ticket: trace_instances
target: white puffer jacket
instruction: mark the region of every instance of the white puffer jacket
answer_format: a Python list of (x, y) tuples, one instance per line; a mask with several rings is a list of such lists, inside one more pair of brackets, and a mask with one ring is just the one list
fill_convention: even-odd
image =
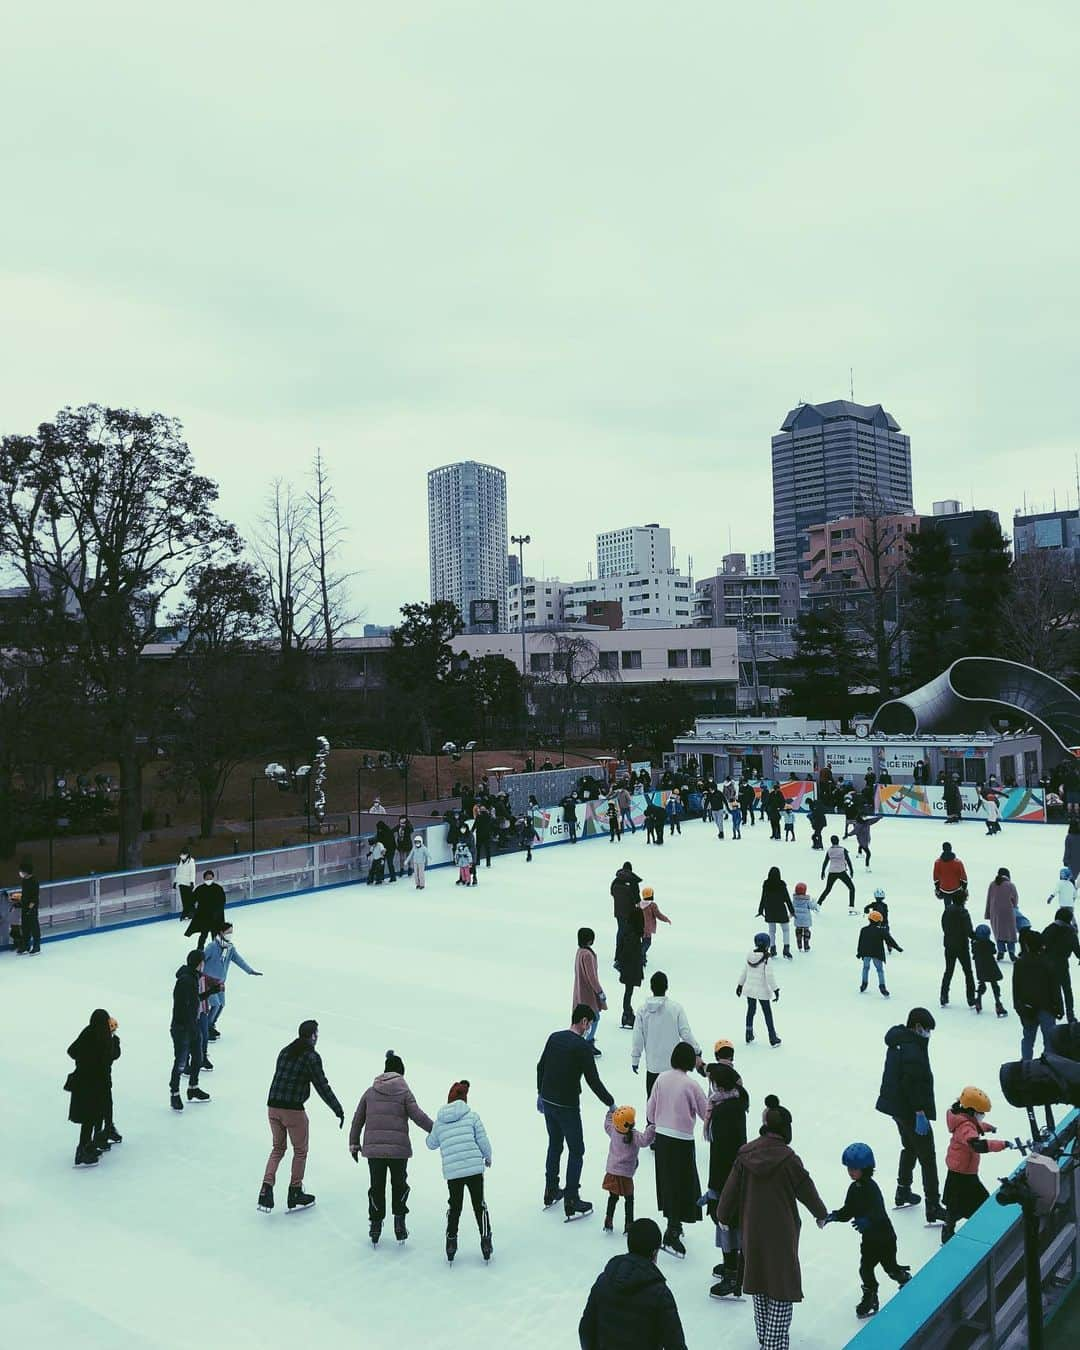
[(741, 987), (743, 996), (768, 1001), (779, 991), (779, 985), (774, 975), (770, 958), (764, 953), (755, 950), (748, 956), (738, 983)]
[(482, 1122), (466, 1101), (456, 1100), (439, 1109), (435, 1123), (427, 1139), (428, 1149), (440, 1149), (443, 1174), (446, 1181), (481, 1173), (492, 1158), (491, 1146)]

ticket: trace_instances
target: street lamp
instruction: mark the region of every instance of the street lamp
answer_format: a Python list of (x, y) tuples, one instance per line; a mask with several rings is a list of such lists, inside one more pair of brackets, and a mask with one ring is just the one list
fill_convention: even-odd
[(471, 786), (475, 791), (475, 753), (477, 742), (474, 740), (469, 740), (464, 745), (463, 749), (470, 752), (471, 758)]
[(524, 606), (525, 580), (523, 557), (524, 545), (531, 543), (531, 536), (526, 534), (518, 536), (511, 536), (511, 543), (518, 545), (519, 557), (519, 610), (521, 645), (521, 671), (523, 706), (523, 722), (522, 733), (524, 742), (527, 736), (528, 718), (528, 699), (526, 685), (526, 646)]

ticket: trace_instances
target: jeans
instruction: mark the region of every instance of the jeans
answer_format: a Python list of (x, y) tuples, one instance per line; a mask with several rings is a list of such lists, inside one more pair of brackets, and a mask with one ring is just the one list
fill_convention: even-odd
[(394, 1216), (404, 1216), (408, 1211), (406, 1203), (410, 1190), (407, 1184), (407, 1158), (378, 1159), (372, 1158), (368, 1160), (370, 1185), (368, 1193), (369, 1207), (369, 1220), (382, 1223), (386, 1214), (386, 1181), (389, 1174), (391, 1188), (391, 1211)]
[(448, 1196), (447, 1237), (457, 1236), (460, 1217), (463, 1208), (464, 1192), (468, 1189), (470, 1200), (478, 1228), (484, 1233), (484, 1176), (482, 1172), (464, 1177), (451, 1179), (447, 1182)]
[(925, 1206), (928, 1211), (940, 1205), (940, 1191), (935, 1148), (932, 1130), (923, 1135), (916, 1134), (914, 1116), (906, 1117), (893, 1117), (902, 1143), (898, 1167), (897, 1182), (899, 1187), (910, 1188), (914, 1174), (914, 1167), (917, 1160), (921, 1170)]
[(1066, 1019), (1070, 1021), (1074, 1020), (1074, 1001), (1070, 975), (1067, 964), (1063, 966), (1059, 965), (1054, 968), (1054, 972), (1060, 987)]
[(216, 1024), (225, 1006), (225, 990), (224, 988), (218, 993), (210, 996), (210, 1009), (208, 1025), (208, 1029), (212, 1030), (216, 1028)]
[(733, 839), (741, 839), (741, 828), (742, 818), (741, 813), (731, 812), (732, 834)]
[(1007, 950), (1010, 960), (1015, 960), (1015, 941), (1007, 941), (997, 940), (997, 959), (1003, 959)]
[(669, 820), (669, 834), (673, 835), (677, 832), (681, 835), (681, 824), (679, 819), (672, 816)]
[(591, 1043), (595, 1041), (601, 1014), (596, 1010), (594, 1018), (582, 1038), (587, 1043)]
[(623, 827), (628, 826), (632, 834), (636, 832), (636, 828), (633, 821), (630, 808), (624, 808), (621, 814), (621, 819)]
[(191, 1048), (191, 1057), (189, 1061), (189, 1068), (193, 1067), (197, 1059), (200, 1070), (206, 1060), (209, 1040), (209, 1014), (200, 1012), (198, 1016), (198, 1040), (196, 1045)]
[(819, 903), (823, 902), (838, 881), (847, 888), (849, 898), (849, 907), (854, 908), (855, 890), (851, 877), (845, 872), (834, 872), (828, 874), (828, 879), (824, 890), (818, 898)]
[(958, 963), (963, 971), (965, 979), (965, 991), (968, 1004), (973, 1006), (975, 998), (975, 987), (969, 946), (955, 948), (945, 947), (945, 969), (941, 986), (941, 1001), (947, 1000), (955, 968)]
[(272, 1187), (275, 1182), (277, 1171), (286, 1151), (287, 1142), (292, 1143), (293, 1155), (290, 1178), (290, 1186), (299, 1186), (303, 1183), (309, 1144), (309, 1121), (305, 1109), (288, 1109), (268, 1107), (268, 1116), (272, 1137), (272, 1146), (265, 1169), (263, 1183)]
[(884, 962), (878, 958), (872, 958), (867, 956), (862, 958), (862, 984), (864, 988), (867, 985), (870, 965), (872, 963), (876, 971), (880, 988), (885, 988)]
[(770, 1042), (775, 1042), (777, 1039), (773, 1017), (771, 1001), (764, 999), (760, 1000), (747, 996), (746, 1030), (748, 1035), (752, 1033), (757, 1007), (760, 1003), (769, 1036)]
[(579, 1107), (564, 1106), (541, 1100), (549, 1140), (545, 1168), (545, 1184), (550, 1190), (558, 1187), (561, 1157), (564, 1141), (568, 1151), (565, 1192), (565, 1199), (572, 1200), (578, 1199), (585, 1148)]
[(790, 947), (790, 927), (789, 923), (785, 922), (779, 925), (774, 922), (768, 922), (768, 929), (772, 946), (775, 947), (776, 930), (778, 926), (781, 928), (784, 947)]
[(1055, 1018), (1048, 1010), (1039, 1010), (1032, 1014), (1020, 1013), (1022, 1029), (1021, 1052), (1021, 1060), (1030, 1060), (1034, 1057), (1033, 1053), (1036, 1031), (1042, 1030), (1044, 1052), (1049, 1048), (1048, 1038), (1055, 1026)]
[(647, 955), (652, 943), (652, 936), (647, 935), (642, 938), (642, 959), (643, 969), (647, 962)]
[(174, 1094), (179, 1092), (181, 1071), (188, 1065), (189, 1059), (193, 1061), (189, 1083), (190, 1089), (198, 1086), (199, 1077), (202, 1061), (199, 1052), (201, 1048), (199, 1032), (186, 1027), (178, 1028), (170, 1028), (174, 1052), (174, 1058), (170, 1081), (170, 1091)]

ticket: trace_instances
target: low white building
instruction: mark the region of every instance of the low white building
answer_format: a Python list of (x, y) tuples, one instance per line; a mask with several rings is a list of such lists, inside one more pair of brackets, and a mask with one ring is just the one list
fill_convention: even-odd
[(588, 605), (595, 602), (616, 601), (621, 604), (623, 628), (630, 629), (691, 626), (693, 622), (693, 581), (677, 571), (655, 571), (606, 576), (568, 583), (563, 596), (563, 616), (568, 623), (584, 622)]
[(507, 593), (507, 628), (512, 632), (520, 630), (522, 620), (523, 607), (525, 628), (537, 627), (544, 628), (558, 627), (563, 621), (563, 596), (569, 587), (556, 577), (526, 577), (521, 584), (509, 585)]

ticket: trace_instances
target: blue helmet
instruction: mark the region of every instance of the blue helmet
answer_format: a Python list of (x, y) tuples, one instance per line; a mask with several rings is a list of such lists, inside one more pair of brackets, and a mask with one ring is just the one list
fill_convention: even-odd
[(767, 932), (760, 932), (755, 935), (754, 940), (755, 948), (760, 949), (769, 950), (772, 944), (772, 940)]
[(884, 889), (879, 887), (874, 890), (874, 900), (884, 900), (886, 897), (886, 893)]
[(871, 1148), (863, 1142), (855, 1142), (850, 1144), (844, 1149), (841, 1160), (842, 1164), (847, 1167), (860, 1170), (865, 1170), (875, 1167), (875, 1160)]
[(1059, 874), (1059, 879), (1066, 880), (1071, 880), (1071, 870), (1067, 867), (1061, 867)]
[(991, 936), (991, 929), (989, 925), (985, 923), (980, 923), (975, 929), (975, 937), (982, 939), (989, 939)]

